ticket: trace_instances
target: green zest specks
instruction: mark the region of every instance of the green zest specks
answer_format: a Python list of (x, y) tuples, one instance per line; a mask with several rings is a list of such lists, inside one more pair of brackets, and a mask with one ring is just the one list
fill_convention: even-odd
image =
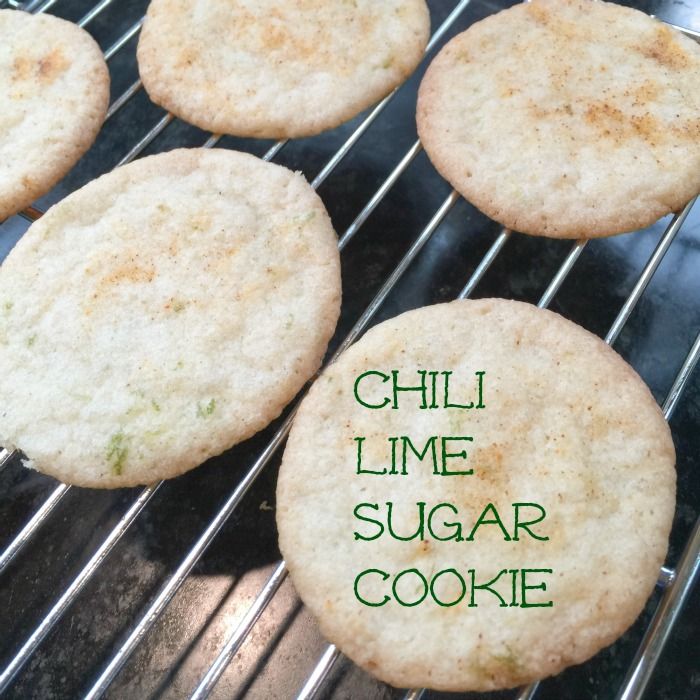
[(37, 337), (36, 334), (32, 334), (27, 340), (27, 345), (28, 347), (32, 347), (33, 346), (35, 342)]
[(161, 410), (161, 408), (159, 404), (153, 398), (151, 401), (151, 405), (154, 411), (156, 412), (160, 412)]
[(506, 653), (502, 654), (494, 654), (493, 658), (501, 667), (505, 667), (508, 671), (508, 672), (516, 674), (522, 671), (522, 665), (519, 660), (517, 654), (512, 650), (510, 646), (506, 644)]
[(128, 448), (126, 445), (126, 438), (122, 430), (111, 436), (107, 446), (106, 458), (114, 475), (119, 476), (123, 473), (123, 468), (125, 464), (128, 452)]
[(203, 405), (198, 402), (196, 415), (200, 418), (204, 418), (208, 417), (212, 415), (216, 407), (216, 401), (213, 397), (207, 404)]
[(310, 211), (295, 217), (294, 222), (297, 225), (302, 225), (310, 222), (314, 219), (316, 215), (316, 211)]

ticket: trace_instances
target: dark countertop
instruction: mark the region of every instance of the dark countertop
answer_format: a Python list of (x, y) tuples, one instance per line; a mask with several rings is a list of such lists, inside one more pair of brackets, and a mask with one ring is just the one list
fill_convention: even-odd
[[(11, 698), (76, 698), (88, 689), (122, 639), (275, 432), (278, 422), (254, 438), (188, 474), (164, 484), (21, 673), (7, 695)], [(189, 695), (279, 560), (273, 511), (278, 456), (264, 471), (107, 694), (114, 698), (181, 698)], [(135, 498), (139, 489), (103, 492), (73, 488), (32, 541), (0, 579), (0, 653), (3, 667)], [(700, 327), (700, 207), (695, 207), (614, 346), (646, 380), (658, 400), (663, 400)], [(338, 344), (450, 191), (421, 153), (343, 252), (344, 306), (332, 348)], [(296, 695), (326, 646), (316, 626), (287, 581), (223, 676), (212, 697), (290, 698)], [(464, 201), (459, 201), (386, 300), (374, 323), (412, 308), (455, 298), (501, 229)], [(645, 231), (590, 243), (550, 307), (598, 334), (606, 334), (668, 223), (666, 219)], [(343, 231), (415, 140), (415, 93), (425, 62), (319, 191), (339, 232)], [(500, 296), (536, 302), (571, 248), (571, 242), (538, 239), (515, 234), (475, 291), (474, 297)], [(668, 562), (674, 565), (696, 519), (700, 500), (700, 369), (692, 377), (671, 422), (678, 455), (678, 503)], [(619, 641), (589, 661), (541, 684), (538, 699), (613, 699), (659, 596), (657, 591), (640, 620)], [(141, 91), (104, 129), (93, 148), (65, 180), (38, 204), (43, 208), (113, 166), (164, 114)], [(691, 700), (700, 696), (699, 635), (700, 590), (695, 590), (669, 641), (646, 697)], [(23, 470), (16, 461), (0, 473), (0, 547), (4, 546), (57, 484), (50, 478)], [(275, 160), (314, 177), (359, 122), (359, 118), (327, 134), (289, 143)], [(322, 695), (329, 698), (401, 698), (403, 693), (380, 685), (345, 659), (336, 665)], [(144, 12), (146, 0), (116, 0), (88, 28), (105, 49)], [(679, 25), (700, 30), (700, 1), (648, 0), (626, 3)], [(208, 134), (175, 121), (145, 152), (203, 144)], [(137, 78), (133, 39), (111, 62), (114, 98)], [(447, 37), (513, 1), (473, 0)], [(17, 216), (0, 226), (0, 253), (3, 257), (28, 224)], [(50, 12), (75, 20), (93, 6), (92, 0), (58, 0)], [(269, 142), (225, 138), (221, 144), (262, 155)], [(431, 0), (434, 29), (454, 6), (453, 0)], [(458, 697), (513, 698), (515, 692)], [(457, 697), (432, 692), (430, 698)]]

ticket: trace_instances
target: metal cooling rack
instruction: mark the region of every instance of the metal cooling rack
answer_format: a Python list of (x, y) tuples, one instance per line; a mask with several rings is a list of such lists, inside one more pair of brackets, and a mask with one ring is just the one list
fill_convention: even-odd
[[(179, 564), (168, 574), (143, 608), (123, 611), (129, 625), (95, 676), (94, 669), (85, 669), (85, 699), (104, 696), (191, 575), (226, 523), (243, 507), (246, 495), (278, 455), (287, 435), (295, 410), (293, 406), (256, 447), (256, 457), (191, 544), (180, 550)], [(14, 642), (0, 677), (0, 692), (10, 692), (46, 640), (80, 596), (88, 589), (115, 548), (127, 537), (163, 485), (162, 481), (139, 492), (127, 491), (126, 506), (111, 527), (102, 527), (85, 563), (64, 589), (55, 591), (54, 599), (38, 611), (30, 634)], [(620, 688), (611, 690), (620, 699), (640, 698), (649, 684), (663, 650), (693, 586), (700, 567), (700, 528), (697, 520), (674, 566), (660, 570), (658, 602)], [(220, 644), (210, 651), (206, 669), (188, 692), (191, 698), (207, 698), (275, 599), (286, 578), (285, 562), (279, 562)], [(451, 190), (412, 240), (393, 270), (379, 282), (373, 298), (335, 347), (329, 362), (352, 343), (385, 311), (386, 302), (405, 282), (409, 269), (457, 204), (463, 204), (456, 192)], [(89, 500), (90, 492), (60, 484), (49, 493), (17, 532), (7, 533), (0, 559), (0, 585), (7, 586), (20, 579), (19, 569), (32, 546), (57, 521), (71, 491)], [(616, 343), (691, 211), (695, 199), (669, 221), (606, 334), (605, 343)], [(417, 140), (401, 156), (395, 166), (352, 219), (338, 240), (342, 252), (400, 181), (423, 148)], [(353, 124), (346, 137), (311, 182), (319, 189), (356, 147), (368, 130), (394, 99), (398, 89)], [(284, 697), (313, 698), (328, 690), (341, 656), (334, 646), (328, 644), (302, 686), (288, 687)], [(700, 356), (700, 332), (679, 367), (661, 406), (668, 421), (680, 402)], [(503, 228), (493, 238), (457, 297), (471, 297), (489, 270), (496, 266), (507, 243), (515, 236)], [(537, 303), (544, 309), (552, 303), (587, 247), (597, 245), (583, 240), (573, 243)], [(123, 165), (143, 154), (176, 118), (166, 113), (133, 143), (116, 165)], [(426, 52), (431, 53), (458, 26), (471, 0), (456, 1), (435, 29)], [(139, 32), (142, 18), (128, 26), (104, 52), (109, 62), (119, 56)], [(106, 119), (110, 121), (143, 91), (137, 79), (113, 99)], [(1, 5), (38, 13), (47, 11), (65, 0), (32, 0), (22, 4), (5, 0)], [(100, 0), (76, 22), (87, 28), (112, 5), (124, 4), (117, 0)], [(426, 691), (418, 689), (400, 692), (384, 688), (376, 693), (413, 700), (421, 698)], [(0, 451), (0, 472), (19, 469), (15, 453)], [(505, 695), (522, 700), (538, 697), (542, 689), (536, 684)], [(262, 158), (272, 161), (288, 143), (282, 140), (269, 147)], [(19, 216), (31, 222), (42, 215), (40, 207), (29, 207)], [(212, 148), (222, 137), (211, 135), (196, 145)], [(680, 28), (690, 36), (699, 39), (699, 33)], [(481, 0), (489, 12), (499, 8)], [(365, 697), (360, 689), (350, 697)], [(20, 476), (16, 481), (20, 490), (24, 482)], [(99, 594), (110, 596), (109, 586)]]

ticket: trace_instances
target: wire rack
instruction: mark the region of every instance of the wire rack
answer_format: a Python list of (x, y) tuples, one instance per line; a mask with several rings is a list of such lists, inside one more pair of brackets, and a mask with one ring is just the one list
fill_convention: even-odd
[[(0, 451), (4, 504), (0, 583), (6, 615), (0, 691), (19, 697), (206, 697), (215, 692), (263, 697), (398, 697), (419, 700), (427, 691), (389, 689), (367, 678), (313, 631), (302, 637), (301, 651), (280, 660), (269, 650), (282, 644), (300, 611), (283, 562), (274, 563), (275, 533), (271, 512), (276, 465), (295, 411), (294, 404), (279, 421), (251, 441), (186, 477), (140, 489), (98, 494), (64, 485), (21, 469), (16, 453)], [(686, 223), (694, 203), (645, 233), (601, 241), (554, 242), (521, 237), (486, 220), (439, 180), (425, 160), (413, 131), (393, 129), (397, 115), (411, 116), (417, 78), (329, 137), (310, 139), (289, 159), (307, 157), (318, 170), (311, 185), (324, 190), (334, 221), (346, 219), (338, 242), (343, 255), (345, 301), (339, 329), (327, 361), (331, 361), (375, 322), (412, 306), (475, 294), (529, 298), (544, 278), (549, 280), (531, 301), (579, 317), (581, 289), (592, 288), (597, 266), (604, 258), (617, 260), (610, 276), (593, 294), (593, 329), (630, 358), (643, 375), (646, 368), (669, 421), (687, 390), (692, 395), (680, 430), (672, 423), (678, 448), (679, 500), (699, 443), (692, 426), (699, 383), (692, 373), (700, 356), (700, 337), (689, 325), (700, 327), (700, 306), (690, 298), (690, 317), (665, 321), (659, 350), (645, 356), (654, 319), (639, 319), (647, 297), (662, 297), (661, 309), (668, 311), (674, 282), (683, 278), (682, 258), (697, 262), (700, 227)], [(142, 21), (143, 2), (100, 0), (74, 21), (101, 35), (116, 90), (93, 159), (46, 197), (0, 227), (5, 252), (46, 206), (105, 169), (106, 154), (122, 152), (115, 165), (123, 165), (144, 154), (176, 145), (215, 146), (222, 137), (199, 132), (148, 104), (139, 79), (123, 82)], [(685, 516), (675, 525), (670, 557), (676, 563), (660, 571), (657, 591), (641, 620), (615, 647), (623, 646), (616, 675), (595, 659), (583, 667), (599, 666), (595, 688), (583, 687), (581, 671), (502, 695), (513, 698), (606, 696), (629, 700), (643, 695), (691, 591), (700, 566), (700, 532), (691, 503), (681, 502)], [(432, 4), (434, 25), (427, 55), (476, 19), (512, 3), (462, 0)], [(223, 143), (247, 150), (265, 146), (264, 160), (275, 159), (291, 150), (286, 142), (237, 141), (226, 138)], [(23, 4), (4, 0), (0, 5), (31, 12), (57, 11), (69, 0), (31, 0)], [(185, 682), (177, 675), (184, 658), (205, 636), (208, 643)], [(222, 539), (248, 545), (239, 563), (227, 557)], [(207, 493), (207, 509), (194, 515), (187, 489)], [(190, 596), (202, 575), (223, 583), (215, 595), (210, 584), (201, 596)], [(655, 275), (675, 242), (677, 269)], [(149, 559), (161, 562), (151, 570), (134, 564), (146, 541)], [(131, 568), (138, 569), (140, 596), (128, 596)], [(256, 683), (258, 677), (282, 666), (275, 685)], [(217, 547), (227, 565), (207, 569), (206, 562)], [(177, 624), (185, 612), (186, 621), (197, 618), (195, 635)], [(264, 649), (247, 666), (245, 649), (256, 644)], [(159, 649), (177, 647), (181, 636), (188, 643), (162, 660)], [(231, 610), (226, 595), (236, 588), (238, 602)], [(366, 235), (381, 236), (383, 226), (393, 235), (370, 242)], [(378, 132), (369, 150), (362, 142)], [(427, 299), (416, 297), (417, 288), (427, 290)], [(247, 678), (243, 684), (230, 681), (237, 674)], [(503, 262), (509, 248), (516, 261)], [(216, 605), (201, 603), (218, 594)], [(144, 676), (160, 680), (143, 686)], [(697, 40), (699, 33), (681, 29)]]

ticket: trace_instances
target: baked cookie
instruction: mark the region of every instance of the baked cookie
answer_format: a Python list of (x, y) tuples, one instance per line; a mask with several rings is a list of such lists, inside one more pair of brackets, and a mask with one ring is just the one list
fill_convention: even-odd
[(420, 87), (417, 116), (419, 135), (434, 166), (465, 198), (505, 227), (531, 234), (560, 238), (601, 237), (641, 228), (684, 206), (700, 189), (700, 45), (642, 12), (610, 3), (587, 0), (532, 0), (478, 22), (450, 42), (431, 64)]
[(454, 302), (411, 311), (376, 326), (322, 374), (299, 407), (284, 455), (277, 490), (277, 517), (281, 550), (300, 596), (318, 619), (324, 635), (355, 662), (382, 680), (399, 687), (427, 687), (446, 691), (491, 690), (532, 682), (584, 661), (620, 636), (635, 620), (653, 589), (666, 552), (675, 503), (675, 453), (669, 429), (648, 388), (628, 365), (597, 337), (557, 315), (520, 302), (490, 299)]
[(338, 318), (341, 289), (336, 236), (322, 202), (301, 175), (249, 155), (223, 150), (183, 149), (138, 160), (93, 181), (50, 209), (20, 240), (0, 269), (0, 445), (22, 449), (35, 468), (68, 483), (94, 487), (118, 487), (145, 484), (181, 474), (267, 426), (318, 368)]
[(33, 15), (15, 10), (0, 10), (0, 187), (0, 221), (19, 211), (50, 190), (72, 167), (93, 143), (105, 118), (109, 100), (109, 73), (101, 49), (87, 32), (71, 23), (47, 14)]
[(153, 0), (148, 9), (137, 50), (140, 75), (150, 99), (179, 117), (207, 131), (244, 136), (282, 138), (309, 136), (338, 126), (388, 94), (411, 74), (423, 56), (429, 33), (430, 17), (425, 0), (264, 0), (253, 3), (242, 0)]

